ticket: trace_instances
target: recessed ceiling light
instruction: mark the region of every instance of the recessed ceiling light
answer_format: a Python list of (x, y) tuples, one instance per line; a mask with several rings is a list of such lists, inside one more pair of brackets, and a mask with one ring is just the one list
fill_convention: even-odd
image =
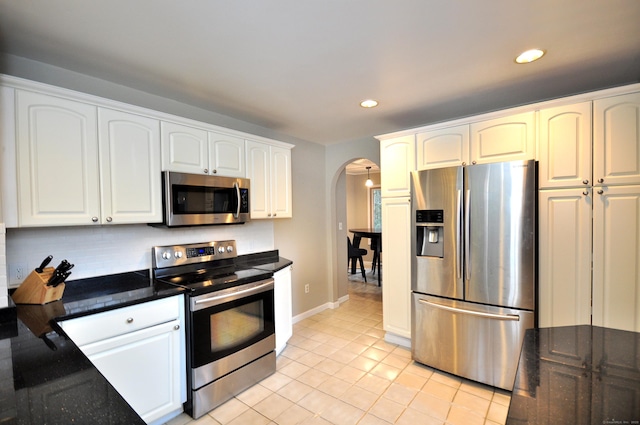
[(375, 100), (369, 99), (361, 102), (360, 101), (360, 106), (364, 108), (372, 108), (377, 106), (378, 104), (379, 103)]
[(545, 54), (545, 51), (538, 49), (532, 49), (524, 52), (519, 55), (514, 61), (519, 64), (529, 63), (539, 59)]

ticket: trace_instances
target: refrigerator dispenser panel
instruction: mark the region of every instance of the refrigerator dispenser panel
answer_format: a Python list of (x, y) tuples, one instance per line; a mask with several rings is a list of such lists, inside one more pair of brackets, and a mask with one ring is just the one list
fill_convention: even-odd
[(416, 245), (417, 243), (416, 251), (418, 256), (425, 256), (442, 258), (444, 255), (444, 210), (418, 210), (416, 213)]

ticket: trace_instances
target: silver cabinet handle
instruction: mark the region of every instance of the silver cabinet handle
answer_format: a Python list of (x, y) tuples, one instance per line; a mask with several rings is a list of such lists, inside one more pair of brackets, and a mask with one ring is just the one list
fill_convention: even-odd
[(461, 164), (462, 166), (466, 166), (466, 162), (463, 161)]
[(92, 220), (91, 218), (92, 222), (96, 223), (94, 222), (98, 222), (99, 218), (98, 220), (98, 217), (94, 216), (93, 218), (92, 216)]
[(112, 223), (112, 217), (108, 217), (107, 216), (106, 221), (110, 223), (111, 221)]
[(210, 173), (209, 172), (209, 171), (206, 167), (204, 170), (205, 175), (206, 174)]
[(589, 183), (589, 180), (586, 179), (581, 182), (586, 185), (590, 184)]
[(603, 183), (604, 181), (603, 177), (602, 179), (601, 177), (599, 180), (598, 178), (598, 183)]
[(472, 165), (476, 165), (477, 163), (478, 162), (474, 160), (473, 162), (472, 160)]
[(588, 196), (589, 194), (590, 193), (586, 190), (582, 192), (584, 194), (582, 195)]
[(212, 171), (213, 174), (216, 174), (217, 172), (216, 168), (215, 170), (214, 168)]
[(180, 325), (175, 325), (174, 328), (174, 330), (179, 330), (180, 329)]
[(601, 189), (596, 192), (601, 195), (605, 192)]
[(519, 315), (509, 314), (504, 315), (498, 314), (480, 312), (476, 311), (457, 308), (443, 305), (436, 303), (431, 302), (423, 299), (419, 299), (419, 302), (437, 308), (453, 312), (458, 313), (476, 316), (486, 318), (499, 320), (512, 321), (519, 321), (520, 317)]
[(131, 317), (130, 317), (126, 319), (127, 324), (128, 323), (131, 323), (135, 320)]

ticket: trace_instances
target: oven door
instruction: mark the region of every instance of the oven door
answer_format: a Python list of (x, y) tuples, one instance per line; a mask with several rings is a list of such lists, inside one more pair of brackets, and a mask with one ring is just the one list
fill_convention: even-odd
[(213, 381), (275, 350), (274, 297), (274, 280), (271, 278), (191, 298), (192, 325), (191, 330), (192, 351), (191, 349), (192, 387), (196, 389)]

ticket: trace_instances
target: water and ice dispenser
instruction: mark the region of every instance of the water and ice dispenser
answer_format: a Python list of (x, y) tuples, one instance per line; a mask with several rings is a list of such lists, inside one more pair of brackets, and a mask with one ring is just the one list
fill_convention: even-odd
[(443, 210), (416, 210), (416, 252), (418, 256), (437, 257), (442, 258), (444, 255), (444, 214)]

